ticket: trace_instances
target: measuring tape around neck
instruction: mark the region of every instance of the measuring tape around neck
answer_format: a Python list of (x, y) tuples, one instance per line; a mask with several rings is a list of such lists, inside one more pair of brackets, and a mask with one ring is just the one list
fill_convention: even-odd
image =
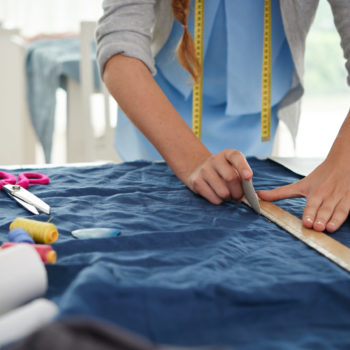
[[(267, 141), (270, 139), (271, 101), (271, 52), (272, 48), (271, 41), (271, 0), (265, 0), (264, 15), (264, 29), (263, 54), (262, 77), (262, 99), (261, 122), (261, 136), (263, 141)], [(195, 51), (196, 55), (201, 67), (203, 67), (203, 47), (204, 25), (204, 0), (196, 0), (195, 3), (194, 39)], [(198, 82), (194, 84), (193, 89), (192, 112), (192, 130), (199, 139), (201, 138), (202, 102), (202, 94), (203, 78), (201, 74)]]
[(263, 48), (262, 73), (262, 97), (261, 120), (261, 133), (262, 141), (270, 141), (271, 116), (271, 59), (272, 45), (271, 40), (272, 34), (271, 29), (271, 0), (265, 0), (264, 13), (264, 25)]
[(199, 79), (193, 86), (192, 111), (192, 130), (199, 140), (201, 137), (202, 103), (203, 69), (203, 47), (204, 25), (204, 0), (196, 0), (195, 3), (194, 40), (194, 43), (196, 56), (200, 64), (201, 70)]

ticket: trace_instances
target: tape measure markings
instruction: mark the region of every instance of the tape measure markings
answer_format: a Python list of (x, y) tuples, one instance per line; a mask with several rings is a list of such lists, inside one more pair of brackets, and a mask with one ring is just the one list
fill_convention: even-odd
[[(262, 141), (270, 141), (271, 117), (271, 74), (272, 70), (271, 65), (272, 45), (272, 41), (271, 37), (272, 33), (271, 6), (271, 0), (265, 0), (264, 9), (264, 28), (263, 43), (262, 76), (261, 109), (261, 137)], [(194, 40), (196, 57), (200, 63), (201, 69), (203, 66), (203, 47), (204, 25), (204, 0), (195, 0), (195, 7)], [(194, 84), (193, 89), (192, 114), (192, 130), (199, 139), (201, 138), (202, 114), (202, 88), (203, 80), (201, 74), (198, 82)]]
[(271, 62), (272, 42), (271, 38), (272, 34), (271, 17), (271, 0), (265, 0), (264, 11), (264, 24), (263, 47), (262, 74), (262, 93), (261, 120), (261, 135), (262, 141), (270, 141), (271, 117)]
[[(204, 0), (196, 0), (195, 5), (195, 14), (194, 37), (195, 53), (200, 65), (202, 72), (203, 63), (203, 47), (204, 25)], [(202, 110), (202, 95), (203, 77), (201, 72), (199, 80), (194, 84), (193, 88), (192, 111), (192, 130), (196, 136), (200, 139), (201, 138)]]

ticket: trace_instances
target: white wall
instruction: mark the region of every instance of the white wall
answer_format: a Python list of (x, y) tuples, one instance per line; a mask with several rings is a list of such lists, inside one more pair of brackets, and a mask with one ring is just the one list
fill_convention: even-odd
[(303, 101), (300, 127), (297, 139), (296, 155), (304, 157), (325, 157), (327, 154), (340, 127), (350, 108), (350, 89), (346, 82), (347, 73), (345, 67), (345, 60), (343, 56), (343, 52), (340, 46), (340, 38), (334, 25), (331, 10), (327, 0), (320, 0), (318, 12), (308, 37), (306, 48), (305, 73), (305, 95)]
[(7, 26), (21, 29), (23, 35), (28, 36), (32, 36), (43, 32), (48, 33), (63, 32), (72, 31), (77, 32), (79, 28), (79, 22), (82, 20), (96, 20), (102, 13), (102, 0), (0, 0), (0, 21), (5, 22)]

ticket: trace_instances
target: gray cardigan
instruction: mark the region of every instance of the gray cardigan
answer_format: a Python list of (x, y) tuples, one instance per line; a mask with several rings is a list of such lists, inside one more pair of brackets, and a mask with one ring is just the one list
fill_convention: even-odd
[[(171, 31), (173, 20), (171, 5), (171, 0), (103, 0), (104, 13), (99, 21), (96, 34), (97, 44), (97, 56), (100, 72), (103, 72), (104, 66), (108, 59), (114, 55), (119, 53), (142, 60), (155, 75), (154, 58), (166, 41)], [(280, 104), (278, 115), (280, 119), (285, 122), (294, 139), (297, 133), (300, 113), (300, 98), (303, 94), (304, 58), (306, 37), (316, 12), (319, 0), (280, 0), (282, 18), (286, 35), (290, 48), (295, 68), (292, 85), (290, 90), (283, 99)], [(347, 81), (350, 86), (350, 0), (328, 0), (333, 12), (335, 24), (341, 37), (341, 45), (344, 51), (348, 76)]]

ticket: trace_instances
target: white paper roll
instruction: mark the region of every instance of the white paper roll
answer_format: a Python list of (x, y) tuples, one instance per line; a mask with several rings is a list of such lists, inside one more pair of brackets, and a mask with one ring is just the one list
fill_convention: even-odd
[(26, 336), (50, 322), (58, 313), (58, 308), (56, 304), (46, 299), (41, 298), (36, 300), (35, 300), (4, 315), (0, 316), (0, 348), (12, 342), (17, 341)]
[(0, 287), (0, 315), (5, 313), (35, 298), (42, 296), (46, 292), (48, 283), (47, 274), (44, 264), (35, 249), (28, 244), (20, 244), (13, 247), (4, 249), (0, 251), (0, 276), (1, 280)]

